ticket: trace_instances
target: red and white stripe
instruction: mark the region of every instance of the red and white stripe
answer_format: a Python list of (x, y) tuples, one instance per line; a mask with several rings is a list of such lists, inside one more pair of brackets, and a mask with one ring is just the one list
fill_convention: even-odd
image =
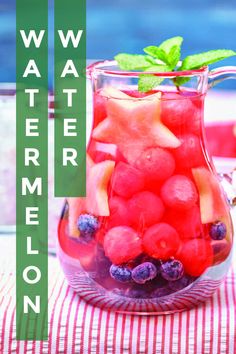
[(1, 269), (0, 280), (0, 354), (17, 353), (23, 354), (27, 353), (38, 354), (44, 353), (55, 354), (61, 353), (70, 354), (104, 354), (108, 353), (121, 354), (125, 353), (134, 354), (193, 354), (209, 354), (231, 354), (236, 353), (236, 316), (235, 312), (236, 304), (236, 289), (235, 274), (232, 266), (224, 282), (212, 297), (205, 303), (191, 310), (166, 316), (142, 316), (128, 315), (105, 311), (87, 304), (68, 286), (61, 271), (57, 259), (49, 258), (49, 341), (41, 342), (31, 341), (17, 342), (15, 338), (15, 280), (12, 270)]

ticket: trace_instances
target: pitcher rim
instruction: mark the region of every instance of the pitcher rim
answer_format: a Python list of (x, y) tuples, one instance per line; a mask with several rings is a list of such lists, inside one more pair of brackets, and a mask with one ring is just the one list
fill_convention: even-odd
[[(88, 76), (91, 77), (94, 73), (99, 74), (103, 74), (109, 76), (117, 76), (134, 77), (134, 78), (144, 74), (147, 75), (153, 75), (159, 77), (195, 77), (193, 76), (208, 74), (209, 70), (208, 66), (205, 66), (199, 69), (188, 70), (178, 71), (159, 72), (147, 71), (135, 71), (119, 70), (111, 69), (107, 68), (108, 66), (112, 67), (117, 66), (117, 61), (113, 60), (100, 60), (102, 61), (97, 61), (93, 63), (88, 66), (86, 71)], [(104, 66), (107, 66), (105, 69)]]

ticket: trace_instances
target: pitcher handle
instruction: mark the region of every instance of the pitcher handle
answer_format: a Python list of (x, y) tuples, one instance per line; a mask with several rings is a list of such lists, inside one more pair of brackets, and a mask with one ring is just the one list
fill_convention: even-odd
[(222, 67), (214, 69), (209, 72), (208, 79), (208, 87), (210, 88), (223, 81), (229, 79), (236, 79), (236, 66), (225, 66), (227, 67)]
[[(236, 79), (236, 66), (225, 66), (227, 67), (222, 67), (211, 70), (208, 75), (208, 87), (210, 88), (225, 80), (230, 79)], [(236, 169), (235, 169), (230, 173), (221, 175), (221, 182), (226, 193), (228, 197), (230, 205), (233, 207), (236, 207), (236, 184), (235, 186), (236, 178)]]

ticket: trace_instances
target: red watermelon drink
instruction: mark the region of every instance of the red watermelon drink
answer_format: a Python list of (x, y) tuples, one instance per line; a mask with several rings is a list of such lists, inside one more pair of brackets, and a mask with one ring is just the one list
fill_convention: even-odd
[(94, 304), (119, 311), (160, 313), (178, 311), (192, 306), (210, 296), (219, 284), (226, 270), (232, 243), (232, 225), (225, 197), (205, 148), (203, 129), (203, 110), (205, 93), (192, 90), (177, 90), (169, 86), (164, 86), (145, 94), (138, 92), (136, 87), (121, 89), (110, 84), (96, 90), (94, 97), (94, 121), (87, 153), (87, 198), (68, 198), (59, 227), (59, 256), (70, 285), (86, 299)]

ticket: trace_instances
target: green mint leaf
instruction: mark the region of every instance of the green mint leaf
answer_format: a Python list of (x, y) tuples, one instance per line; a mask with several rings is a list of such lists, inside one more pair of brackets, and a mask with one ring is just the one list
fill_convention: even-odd
[(177, 64), (180, 59), (181, 53), (181, 46), (183, 41), (183, 37), (174, 37), (172, 38), (167, 40), (162, 43), (159, 47), (155, 46), (149, 46), (145, 48), (144, 47), (144, 52), (151, 56), (152, 56), (160, 60), (170, 66), (170, 71), (171, 71), (175, 68)]
[(150, 57), (145, 55), (141, 55), (129, 54), (122, 53), (115, 56), (115, 60), (116, 60), (118, 64), (122, 71), (123, 70), (131, 71), (134, 70), (142, 70), (142, 71), (149, 66), (156, 63), (154, 59)]
[(180, 72), (182, 70), (187, 70), (198, 69), (207, 65), (214, 63), (232, 56), (236, 56), (236, 52), (231, 50), (213, 50), (199, 54), (191, 55), (185, 58), (182, 63), (181, 67), (179, 68)]
[[(160, 84), (164, 79), (165, 78), (163, 78), (148, 74), (144, 74), (139, 76), (138, 89), (138, 90), (142, 92), (146, 92), (151, 90)], [(155, 72), (166, 72), (171, 71), (171, 68), (169, 66), (165, 65), (154, 65), (149, 67), (144, 71)]]
[(175, 85), (178, 86), (179, 86), (183, 85), (191, 80), (191, 78), (189, 77), (178, 77), (173, 80)]
[(165, 63), (169, 64), (168, 59), (168, 57), (163, 49), (158, 48), (160, 47), (154, 46), (148, 46), (143, 49), (145, 53), (147, 53), (149, 55), (154, 57), (155, 58), (160, 60)]
[(178, 36), (165, 40), (167, 41), (162, 42), (160, 46), (158, 47), (163, 50), (167, 55), (169, 58), (171, 50), (174, 46), (178, 46), (181, 50), (182, 41), (183, 43), (183, 38), (179, 36)]
[(176, 45), (172, 47), (169, 53), (168, 58), (169, 64), (171, 68), (170, 72), (171, 71), (175, 68), (179, 61), (181, 56), (181, 50), (180, 46)]
[(147, 74), (143, 74), (139, 76), (138, 89), (141, 92), (146, 92), (150, 91), (160, 84), (164, 79), (159, 77), (154, 76), (154, 75)]

